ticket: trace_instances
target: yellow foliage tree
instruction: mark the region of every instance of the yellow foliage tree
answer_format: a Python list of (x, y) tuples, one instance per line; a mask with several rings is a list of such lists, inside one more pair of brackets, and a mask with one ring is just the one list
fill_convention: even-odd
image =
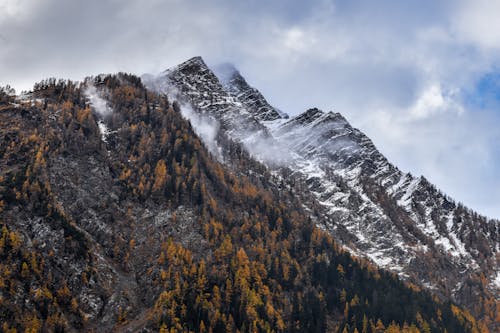
[(167, 178), (167, 170), (166, 165), (164, 160), (159, 160), (156, 165), (154, 173), (155, 178), (154, 183), (152, 189), (153, 193), (158, 192), (159, 192), (164, 188)]

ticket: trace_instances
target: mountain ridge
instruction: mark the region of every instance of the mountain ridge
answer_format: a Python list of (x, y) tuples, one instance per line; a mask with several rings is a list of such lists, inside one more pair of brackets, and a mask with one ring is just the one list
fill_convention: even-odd
[[(304, 180), (317, 201), (309, 203), (310, 209), (319, 203), (327, 212), (319, 224), (337, 238), (349, 240), (344, 246), (357, 255), (369, 258), (382, 267), (395, 271), (405, 278), (411, 278), (440, 294), (466, 303), (470, 301), (469, 280), (477, 281), (481, 272), (487, 276), (486, 288), (498, 299), (500, 287), (497, 283), (499, 260), (500, 221), (493, 219), (488, 219), (457, 203), (439, 191), (422, 176), (416, 177), (401, 171), (387, 160), (376, 148), (372, 141), (358, 129), (353, 128), (341, 114), (321, 111), (315, 108), (289, 119), (278, 118), (270, 119), (254, 117), (260, 110), (247, 101), (243, 106), (243, 111), (248, 113), (265, 126), (271, 137), (265, 144), (277, 147), (291, 157), (277, 165), (291, 168), (293, 173)], [(240, 128), (241, 134), (231, 137), (243, 142), (254, 133), (241, 127), (241, 123), (235, 122), (232, 128)], [(236, 88), (220, 83), (227, 93)], [(192, 105), (195, 109), (204, 101), (194, 100)], [(267, 162), (268, 167), (275, 168), (275, 164)], [(237, 111), (233, 111), (233, 118), (237, 119)], [(446, 282), (440, 282), (440, 275)]]

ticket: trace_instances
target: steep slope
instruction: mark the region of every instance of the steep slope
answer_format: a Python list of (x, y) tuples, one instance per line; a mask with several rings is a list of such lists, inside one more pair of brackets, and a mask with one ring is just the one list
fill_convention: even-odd
[(478, 330), (476, 322), (467, 312), (452, 304), (434, 300), (429, 293), (405, 285), (391, 274), (378, 270), (367, 262), (353, 259), (334, 242), (331, 236), (315, 227), (293, 193), (277, 190), (264, 166), (253, 160), (235, 143), (220, 141), (231, 160), (260, 172), (249, 177), (231, 172), (212, 158), (181, 113), (178, 104), (172, 104), (163, 96), (147, 91), (137, 77), (122, 74), (95, 77), (81, 83), (47, 80), (36, 85), (32, 94), (15, 101), (0, 99), (0, 225), (0, 318), (2, 332), (70, 332), (83, 331), (106, 332), (204, 332), (337, 332), (359, 330), (370, 332), (393, 331), (474, 332)]
[(498, 294), (498, 287), (493, 282), (498, 268), (499, 222), (482, 217), (458, 205), (433, 187), (425, 178), (403, 173), (387, 161), (364, 134), (350, 126), (339, 113), (325, 113), (315, 108), (285, 123), (272, 128), (272, 134), (279, 142), (287, 142), (293, 151), (303, 157), (316, 168), (302, 168), (298, 170), (306, 175), (310, 188), (323, 205), (327, 207), (336, 224), (324, 226), (336, 234), (339, 225), (348, 229), (354, 237), (346, 245), (356, 253), (368, 256), (380, 265), (405, 275), (416, 276), (422, 283), (448, 295), (459, 296), (463, 285), (472, 274), (482, 273), (490, 278), (489, 287)]
[(215, 74), (221, 83), (225, 91), (242, 103), (249, 112), (259, 121), (270, 121), (282, 118), (288, 118), (288, 116), (270, 105), (259, 91), (248, 84), (244, 78), (232, 64), (226, 63), (217, 66), (213, 69)]
[[(256, 93), (242, 80), (228, 80), (239, 85), (235, 88), (227, 91), (217, 77), (209, 68), (201, 57), (195, 57), (156, 76), (147, 75), (143, 77), (146, 85), (150, 90), (164, 93), (175, 98), (186, 108), (193, 108), (198, 114), (202, 116), (203, 126), (214, 120), (224, 134), (237, 141), (242, 142), (247, 150), (260, 160), (271, 161), (275, 164), (284, 164), (288, 154), (282, 154), (281, 150), (287, 147), (279, 147), (277, 143), (269, 134), (267, 127), (254, 117), (262, 111), (271, 119), (277, 119), (276, 116), (282, 117), (274, 108), (267, 103), (260, 93)], [(229, 78), (234, 78), (234, 72), (230, 73)], [(239, 100), (238, 97), (247, 97), (243, 100)], [(247, 93), (240, 94), (244, 89)], [(251, 98), (257, 98), (252, 103)]]
[(199, 112), (216, 117), (224, 129), (230, 132), (232, 136), (240, 138), (254, 133), (260, 131), (265, 131), (265, 127), (257, 121), (247, 109), (242, 102), (238, 100), (225, 90), (215, 75), (207, 66), (201, 57), (195, 57), (173, 68), (169, 69), (164, 72), (157, 78), (146, 78), (145, 82), (147, 86), (156, 91), (162, 91), (182, 102), (188, 103), (196, 107)]
[[(311, 211), (318, 211), (318, 205), (323, 215), (316, 219), (318, 225), (327, 230), (349, 250), (433, 291), (439, 295), (452, 298), (467, 306), (479, 316), (485, 316), (487, 322), (494, 320), (500, 308), (498, 301), (500, 287), (498, 283), (500, 230), (499, 221), (487, 219), (456, 203), (438, 190), (423, 177), (417, 177), (402, 172), (390, 163), (376, 148), (369, 138), (349, 124), (341, 114), (312, 109), (288, 121), (276, 112), (255, 89), (250, 87), (234, 68), (227, 65), (217, 71), (219, 81), (199, 58), (195, 58), (198, 71), (190, 72), (177, 68), (169, 70), (156, 80), (166, 83), (164, 90), (189, 91), (190, 102), (195, 110), (206, 111), (231, 129), (224, 132), (234, 139), (242, 142), (248, 151), (279, 173), (284, 168), (292, 171), (286, 175), (306, 184), (314, 198), (301, 203)], [(205, 98), (214, 87), (201, 84), (194, 87), (191, 81), (201, 76), (210, 77), (220, 96), (230, 96), (232, 100), (231, 108), (212, 106), (217, 110), (211, 113), (210, 101)], [(258, 133), (267, 133), (263, 146), (253, 132), (245, 127), (245, 123), (253, 123), (248, 116), (267, 128), (265, 132), (257, 125)], [(267, 147), (271, 154), (263, 154), (256, 146)], [(279, 163), (275, 163), (273, 156), (279, 156)], [(301, 187), (294, 190), (299, 193), (305, 189)]]

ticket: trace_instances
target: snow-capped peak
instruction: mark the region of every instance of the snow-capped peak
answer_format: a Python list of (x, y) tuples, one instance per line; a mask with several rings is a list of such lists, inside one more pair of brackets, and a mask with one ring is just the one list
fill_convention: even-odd
[(249, 152), (272, 168), (276, 167), (263, 157), (262, 149), (253, 149), (258, 146), (275, 155), (280, 155), (285, 166), (297, 177), (304, 180), (308, 191), (315, 200), (303, 202), (304, 206), (312, 211), (320, 206), (325, 215), (317, 221), (319, 225), (333, 234), (339, 242), (356, 254), (368, 258), (383, 267), (391, 270), (406, 278), (410, 277), (424, 285), (435, 283), (434, 274), (440, 274), (444, 287), (439, 287), (442, 294), (459, 295), (459, 288), (447, 290), (446, 285), (460, 285), (475, 272), (484, 272), (485, 276), (494, 276), (492, 267), (498, 267), (500, 228), (498, 221), (490, 221), (456, 203), (440, 192), (423, 177), (416, 177), (401, 171), (384, 157), (366, 135), (352, 126), (339, 112), (324, 112), (314, 107), (291, 119), (285, 119), (276, 108), (272, 107), (258, 91), (250, 86), (233, 65), (227, 64), (215, 67), (215, 75), (200, 58), (196, 57), (163, 73), (159, 80), (167, 87), (174, 88), (180, 98), (188, 100), (196, 111), (208, 114), (222, 123), (221, 129), (234, 139), (243, 143)]
[(171, 72), (180, 71), (192, 70), (195, 71), (205, 70), (209, 70), (208, 67), (204, 61), (201, 56), (195, 56), (180, 64), (170, 68), (166, 69), (162, 74), (167, 74)]

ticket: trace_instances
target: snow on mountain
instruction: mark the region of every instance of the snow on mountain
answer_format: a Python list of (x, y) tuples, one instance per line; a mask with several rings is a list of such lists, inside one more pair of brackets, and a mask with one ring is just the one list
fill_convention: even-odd
[(235, 136), (242, 137), (250, 133), (254, 133), (260, 131), (265, 131), (265, 127), (258, 122), (245, 107), (243, 103), (228, 93), (223, 87), (216, 76), (207, 66), (201, 57), (195, 57), (173, 68), (167, 70), (162, 73), (155, 79), (150, 79), (145, 82), (149, 87), (166, 93), (184, 102), (191, 104), (198, 112), (212, 116), (219, 120), (224, 128)]
[(226, 90), (217, 77), (208, 67), (201, 57), (195, 57), (179, 65), (169, 69), (157, 76), (145, 75), (143, 79), (146, 85), (151, 89), (165, 93), (188, 106), (200, 114), (218, 122), (222, 131), (233, 139), (240, 142), (259, 160), (281, 165), (287, 162), (289, 154), (282, 151), (287, 148), (281, 146), (270, 136), (267, 128), (253, 116), (261, 110), (274, 110), (259, 93), (254, 95), (257, 99), (258, 95), (267, 104), (252, 103), (248, 101), (244, 102)]
[(316, 201), (304, 202), (304, 206), (312, 208), (319, 204), (323, 208), (324, 216), (317, 221), (321, 227), (331, 232), (341, 244), (357, 255), (369, 258), (379, 265), (430, 288), (435, 289), (439, 294), (452, 296), (461, 301), (468, 298), (467, 283), (472, 275), (482, 273), (489, 278), (489, 287), (499, 298), (500, 288), (498, 282), (500, 223), (496, 220), (489, 220), (455, 202), (439, 191), (423, 177), (417, 177), (403, 172), (389, 162), (376, 148), (372, 141), (358, 129), (352, 127), (341, 114), (311, 109), (291, 119), (269, 104), (258, 90), (251, 87), (234, 67), (228, 64), (214, 68), (217, 75), (209, 69), (200, 57), (196, 57), (153, 78), (148, 79), (148, 86), (190, 103), (195, 111), (211, 116), (221, 123), (221, 130), (235, 140), (244, 144), (248, 151), (273, 169), (287, 168), (292, 171), (292, 176), (303, 180)]
[(250, 86), (236, 68), (232, 64), (227, 63), (216, 66), (213, 70), (215, 74), (227, 92), (241, 102), (258, 121), (269, 121), (284, 118), (288, 118), (288, 115), (273, 107), (269, 104), (258, 90)]
[[(498, 264), (495, 258), (497, 252), (499, 229), (498, 221), (489, 221), (453, 202), (437, 190), (422, 177), (415, 177), (396, 168), (378, 151), (369, 138), (353, 127), (338, 113), (325, 113), (317, 109), (312, 109), (278, 126), (269, 126), (272, 136), (280, 142), (287, 142), (292, 150), (309, 162), (305, 167), (299, 163), (294, 168), (306, 177), (309, 188), (321, 204), (326, 207), (332, 222), (324, 227), (347, 241), (343, 244), (356, 254), (368, 257), (381, 266), (399, 273), (403, 276), (416, 276), (425, 281), (428, 277), (423, 267), (437, 272), (442, 270), (442, 259), (449, 265), (443, 275), (445, 279), (454, 284), (460, 272), (484, 270), (489, 271)], [(422, 264), (423, 257), (428, 259)]]

